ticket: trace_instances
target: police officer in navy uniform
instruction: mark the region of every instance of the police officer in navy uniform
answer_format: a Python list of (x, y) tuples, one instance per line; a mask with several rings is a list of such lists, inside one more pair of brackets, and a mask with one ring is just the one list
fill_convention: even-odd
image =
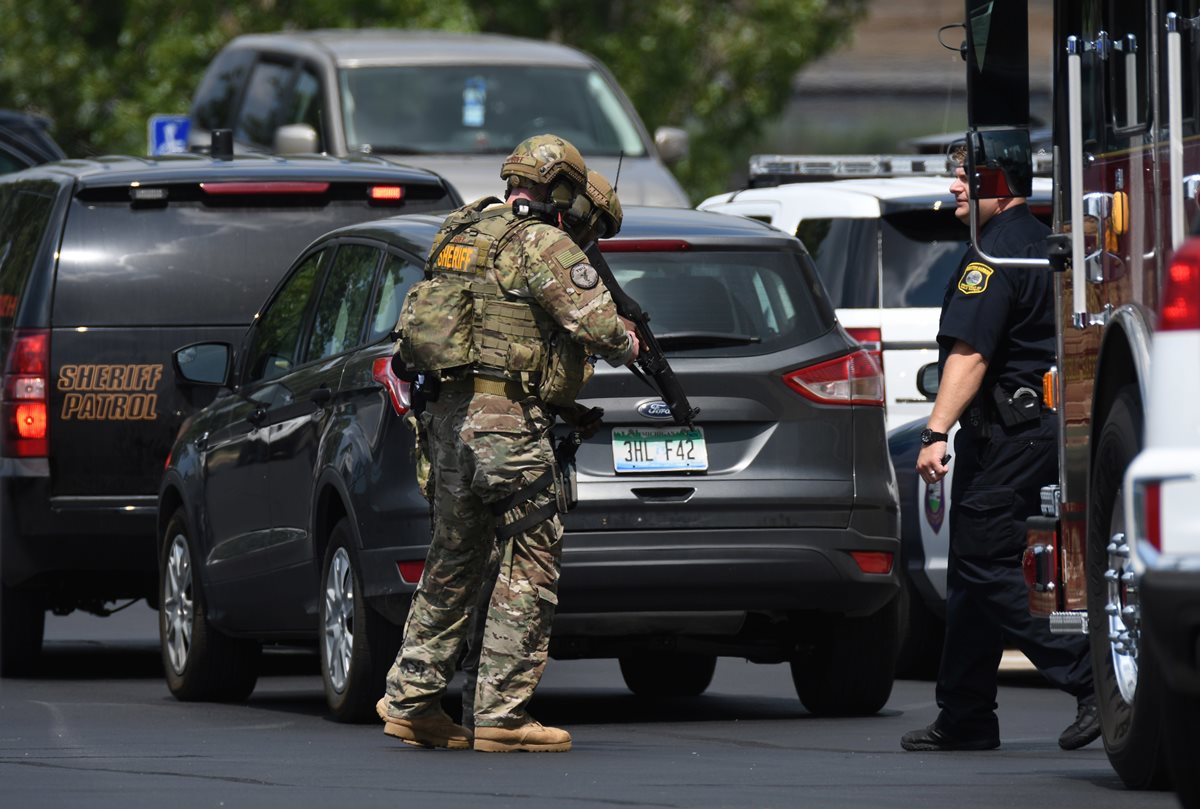
[[(1016, 645), (1054, 685), (1077, 698), (1077, 718), (1058, 738), (1062, 749), (1076, 749), (1093, 741), (1100, 732), (1087, 639), (1084, 635), (1052, 635), (1046, 620), (1030, 616), (1021, 565), (1026, 517), (1040, 513), (1040, 488), (1057, 481), (1057, 419), (1041, 405), (1042, 376), (1055, 363), (1055, 320), (1052, 276), (1048, 270), (993, 266), (972, 247), (947, 285), (938, 333), (940, 385), (917, 461), (917, 471), (927, 484), (943, 479), (952, 461), (956, 466), (951, 495), (945, 643), (936, 691), (940, 714), (933, 724), (902, 736), (903, 749), (921, 751), (995, 749), (1000, 743), (996, 704), (998, 667), (1006, 644)], [(979, 246), (984, 254), (999, 257), (1044, 257), (1048, 228), (1032, 215), (1023, 197), (978, 200)], [(971, 200), (963, 164), (965, 147), (951, 153), (957, 168), (950, 190), (956, 197), (956, 216), (969, 222)], [(960, 424), (952, 457), (945, 435), (956, 421)]]

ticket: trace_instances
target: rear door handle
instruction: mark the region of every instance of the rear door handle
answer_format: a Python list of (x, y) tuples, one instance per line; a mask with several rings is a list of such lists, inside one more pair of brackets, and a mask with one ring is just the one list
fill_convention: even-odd
[(311, 401), (322, 408), (331, 401), (333, 394), (331, 390), (327, 387), (321, 387), (312, 391), (310, 395)]

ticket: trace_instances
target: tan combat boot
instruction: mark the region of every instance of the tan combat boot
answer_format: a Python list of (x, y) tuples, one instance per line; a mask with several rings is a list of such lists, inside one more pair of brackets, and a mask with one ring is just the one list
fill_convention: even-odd
[(516, 751), (537, 752), (563, 752), (571, 750), (571, 735), (563, 729), (542, 726), (539, 722), (532, 721), (518, 728), (475, 727), (474, 750), (485, 752), (512, 752)]
[(472, 734), (464, 728), (454, 723), (450, 717), (439, 708), (434, 712), (424, 716), (412, 718), (400, 718), (391, 716), (388, 712), (389, 699), (385, 696), (378, 701), (376, 707), (377, 713), (385, 722), (384, 732), (410, 745), (424, 747), (444, 748), (454, 750), (465, 750), (471, 748)]

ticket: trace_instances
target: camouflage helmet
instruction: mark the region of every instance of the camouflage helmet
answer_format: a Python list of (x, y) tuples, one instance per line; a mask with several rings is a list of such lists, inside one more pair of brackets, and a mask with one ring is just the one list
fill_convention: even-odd
[[(517, 145), (510, 156), (506, 158), (501, 168), (500, 177), (513, 185), (541, 184), (549, 185), (561, 177), (567, 179), (575, 190), (582, 190), (586, 185), (587, 168), (582, 155), (571, 143), (555, 135), (545, 134), (528, 138)], [(515, 177), (528, 182), (514, 181)]]
[(586, 194), (593, 207), (590, 225), (597, 231), (597, 238), (613, 238), (620, 230), (623, 218), (622, 208), (616, 192), (604, 176), (595, 170), (589, 170), (587, 174)]

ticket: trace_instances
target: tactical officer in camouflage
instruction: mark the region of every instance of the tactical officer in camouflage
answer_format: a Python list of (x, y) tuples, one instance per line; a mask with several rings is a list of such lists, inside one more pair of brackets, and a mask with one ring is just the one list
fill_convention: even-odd
[[(412, 745), (497, 752), (570, 750), (571, 738), (565, 730), (540, 726), (525, 710), (546, 664), (550, 628), (557, 599), (562, 534), (550, 434), (556, 407), (570, 406), (590, 373), (589, 354), (621, 366), (635, 359), (638, 343), (619, 318), (609, 294), (579, 248), (562, 229), (564, 214), (587, 212), (585, 164), (575, 147), (554, 135), (528, 138), (505, 161), (500, 175), (508, 184), (508, 205), (487, 197), (451, 213), (438, 233), (426, 265), (426, 279), (414, 285), (403, 302), (397, 351), (404, 363), (441, 383), (420, 421), (430, 458), (434, 528), (424, 572), (413, 598), (400, 651), (387, 679), (387, 693), (378, 706), (387, 733)], [(474, 731), (454, 723), (439, 705), (469, 633), (478, 593), (486, 589), (489, 566), (495, 570), (494, 587), (483, 626), (476, 687), (464, 697), (464, 720)], [(538, 203), (543, 218), (517, 218), (510, 203), (520, 198)]]

